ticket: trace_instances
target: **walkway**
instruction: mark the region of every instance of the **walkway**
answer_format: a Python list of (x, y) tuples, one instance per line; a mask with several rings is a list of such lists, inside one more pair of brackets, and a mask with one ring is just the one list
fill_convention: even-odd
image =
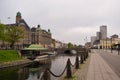
[(88, 70), (87, 79), (88, 80), (120, 80), (120, 79), (116, 74), (109, 66), (102, 58), (99, 54), (100, 53), (93, 52), (95, 53), (92, 53), (90, 62)]

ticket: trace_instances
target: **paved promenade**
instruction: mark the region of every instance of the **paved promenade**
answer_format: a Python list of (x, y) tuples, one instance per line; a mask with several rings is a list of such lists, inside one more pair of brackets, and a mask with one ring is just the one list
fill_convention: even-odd
[(87, 80), (120, 80), (120, 79), (116, 74), (109, 66), (103, 59), (99, 54), (100, 53), (94, 52), (92, 53), (90, 54), (92, 54), (91, 57), (89, 67), (88, 69)]

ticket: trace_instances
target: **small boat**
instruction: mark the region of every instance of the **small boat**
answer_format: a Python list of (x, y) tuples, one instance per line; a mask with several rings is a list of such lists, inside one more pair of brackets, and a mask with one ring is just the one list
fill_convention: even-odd
[(42, 56), (38, 56), (33, 60), (36, 61), (43, 61), (48, 59), (48, 55), (40, 55)]
[(77, 54), (77, 51), (75, 50), (71, 50), (72, 55), (73, 54)]
[(53, 52), (44, 52), (41, 54), (53, 55), (57, 54), (55, 51)]

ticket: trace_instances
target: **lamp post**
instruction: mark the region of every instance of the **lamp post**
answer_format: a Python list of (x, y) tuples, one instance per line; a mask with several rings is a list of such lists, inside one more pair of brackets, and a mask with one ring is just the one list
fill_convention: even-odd
[(111, 54), (112, 52), (112, 36), (111, 38)]
[(106, 39), (106, 51), (107, 49), (107, 37)]
[(103, 44), (102, 47), (104, 51), (104, 40), (102, 40)]
[(118, 43), (117, 47), (118, 45), (118, 56), (119, 54), (120, 44)]

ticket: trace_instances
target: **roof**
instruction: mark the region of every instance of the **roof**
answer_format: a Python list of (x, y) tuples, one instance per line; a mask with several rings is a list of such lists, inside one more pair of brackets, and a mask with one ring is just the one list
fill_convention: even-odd
[(6, 24), (6, 26), (17, 26), (23, 24), (25, 25), (25, 29), (28, 30), (30, 30), (30, 28), (27, 23), (26, 23), (24, 19), (21, 19), (19, 23), (20, 24), (15, 23), (11, 24)]
[(27, 48), (22, 49), (25, 50), (47, 50), (47, 48), (45, 48), (40, 44), (32, 44)]
[[(27, 23), (26, 23), (24, 19), (21, 19), (19, 23), (24, 23), (25, 24), (25, 28), (29, 30), (30, 30), (30, 28)], [(19, 25), (19, 24), (18, 23), (18, 25)]]
[(11, 24), (5, 24), (5, 26), (17, 26), (17, 24), (13, 24), (15, 23)]

